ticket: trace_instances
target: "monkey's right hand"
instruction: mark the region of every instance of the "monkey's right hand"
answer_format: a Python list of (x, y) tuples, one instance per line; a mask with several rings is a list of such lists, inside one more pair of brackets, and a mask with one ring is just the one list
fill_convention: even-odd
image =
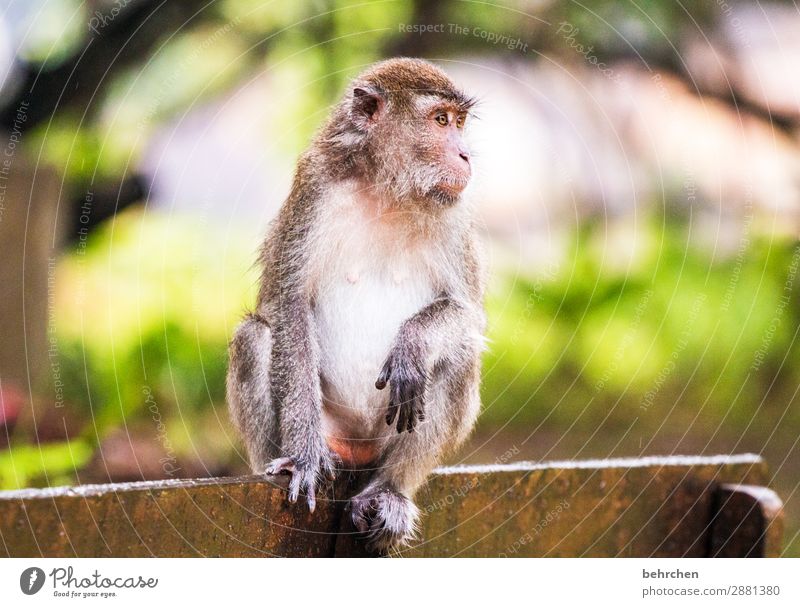
[(269, 475), (290, 474), (290, 478), (288, 498), (291, 503), (296, 503), (301, 490), (306, 496), (310, 512), (314, 512), (316, 504), (316, 490), (324, 475), (331, 480), (335, 477), (336, 461), (336, 456), (326, 448), (321, 451), (322, 455), (315, 458), (303, 458), (283, 457), (275, 459), (266, 466), (265, 473)]
[(413, 432), (417, 422), (424, 420), (425, 394), (427, 376), (417, 357), (400, 348), (394, 348), (387, 358), (375, 384), (377, 389), (383, 390), (389, 382), (390, 386), (389, 406), (386, 416), (386, 424), (391, 425), (397, 416), (397, 423), (396, 427), (398, 434), (404, 431)]

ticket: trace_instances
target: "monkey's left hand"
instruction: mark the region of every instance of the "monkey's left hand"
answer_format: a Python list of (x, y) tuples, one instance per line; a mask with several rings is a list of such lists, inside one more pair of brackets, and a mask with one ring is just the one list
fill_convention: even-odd
[(397, 432), (401, 433), (405, 430), (412, 433), (418, 421), (423, 421), (425, 417), (425, 392), (427, 380), (427, 375), (420, 361), (420, 357), (413, 354), (409, 349), (395, 346), (390, 353), (383, 366), (375, 385), (377, 389), (382, 390), (390, 383), (390, 397), (388, 409), (386, 416), (386, 424), (391, 425), (397, 416)]

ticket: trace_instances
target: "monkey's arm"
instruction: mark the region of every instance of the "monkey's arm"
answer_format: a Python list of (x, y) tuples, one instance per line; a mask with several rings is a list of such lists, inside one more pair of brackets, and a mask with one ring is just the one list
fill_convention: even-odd
[[(389, 442), (367, 486), (351, 502), (351, 516), (356, 529), (370, 533), (372, 544), (379, 549), (401, 544), (414, 536), (418, 511), (412, 500), (413, 494), (445, 453), (454, 448), (464, 440), (472, 427), (480, 409), (479, 384), (480, 365), (479, 358), (482, 347), (483, 312), (479, 305), (443, 294), (402, 324), (378, 384), (388, 380), (392, 389), (387, 421), (391, 424), (396, 416), (398, 420), (398, 433)], [(415, 429), (416, 420), (426, 420)], [(428, 412), (422, 408), (427, 397)]]
[(322, 434), (321, 423), (322, 400), (319, 379), (319, 347), (312, 326), (310, 302), (288, 293), (282, 300), (274, 322), (272, 360), (270, 380), (272, 396), (278, 407), (282, 457), (272, 462), (266, 471), (273, 474), (288, 472), (292, 474), (289, 490), (289, 500), (295, 503), (301, 490), (306, 494), (310, 510), (314, 511), (316, 488), (322, 476), (333, 476), (335, 468), (333, 459)]
[(441, 293), (434, 301), (408, 319), (401, 325), (391, 350), (382, 368), (375, 386), (380, 390), (390, 383), (390, 401), (386, 416), (386, 424), (392, 424), (397, 417), (397, 432), (413, 432), (417, 422), (425, 419), (425, 387), (432, 373), (441, 365), (453, 369), (470, 366), (482, 347), (483, 339), (481, 335), (484, 321), (482, 309), (465, 299), (458, 299), (446, 293)]
[[(264, 270), (259, 298), (259, 312), (269, 319), (272, 332), (271, 366), (269, 379), (272, 405), (278, 417), (281, 456), (267, 467), (267, 474), (290, 473), (289, 500), (295, 503), (301, 491), (305, 493), (311, 510), (315, 507), (316, 487), (324, 476), (333, 476), (335, 465), (323, 435), (321, 426), (322, 404), (319, 367), (320, 351), (313, 325), (309, 268), (311, 228), (318, 199), (312, 194), (302, 195), (305, 161), (301, 159), (292, 193), (282, 209), (273, 233), (266, 241), (261, 260)], [(307, 184), (306, 190), (314, 190)]]

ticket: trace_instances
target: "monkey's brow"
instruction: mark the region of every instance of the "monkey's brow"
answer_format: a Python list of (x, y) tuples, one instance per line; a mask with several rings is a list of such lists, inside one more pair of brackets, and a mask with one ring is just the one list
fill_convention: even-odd
[(443, 100), (457, 105), (459, 109), (466, 112), (476, 104), (478, 100), (474, 97), (467, 95), (456, 89), (442, 89), (421, 87), (412, 90), (419, 95), (423, 95), (433, 97), (437, 97)]
[(477, 102), (477, 98), (468, 96), (460, 91), (456, 90), (422, 88), (414, 90), (421, 96), (428, 96), (440, 99), (452, 103), (461, 111), (469, 111)]
[(474, 106), (477, 101), (476, 98), (468, 96), (462, 92), (457, 90), (439, 90), (431, 92), (445, 100), (455, 103), (462, 111), (467, 111)]

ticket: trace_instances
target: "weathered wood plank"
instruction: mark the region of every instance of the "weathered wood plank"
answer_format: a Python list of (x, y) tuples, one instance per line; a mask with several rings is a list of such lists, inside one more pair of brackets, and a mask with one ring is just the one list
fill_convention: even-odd
[[(652, 458), (445, 468), (437, 470), (416, 498), (423, 515), (420, 540), (402, 553), (408, 556), (703, 556), (709, 553), (715, 492), (723, 485), (764, 485), (768, 477), (765, 463), (755, 455), (701, 458)], [(285, 477), (244, 477), (240, 478), (156, 482), (0, 492), (0, 548), (11, 556), (364, 556), (363, 543), (356, 540), (345, 507), (355, 479), (343, 479), (319, 499), (316, 512), (311, 515), (303, 503), (287, 504)]]
[(565, 462), (537, 465), (528, 464), (490, 467), (444, 469), (432, 478), (427, 492), (423, 491), (418, 500), (421, 509), (430, 513), (422, 522), (422, 541), (404, 553), (409, 556), (703, 556), (708, 552), (713, 493), (720, 483), (764, 484), (767, 480), (766, 464), (756, 456), (744, 455), (728, 457), (694, 458), (677, 457)]
[(718, 488), (715, 494), (712, 516), (713, 520), (712, 527), (710, 555), (716, 557), (780, 557), (783, 526), (783, 513), (782, 502), (772, 490), (761, 486), (725, 484)]
[(172, 556), (329, 556), (333, 554), (334, 540), (340, 518), (336, 503), (321, 499), (313, 516), (305, 508), (292, 506), (285, 500), (286, 478), (243, 477), (239, 478), (192, 481), (172, 481), (88, 486), (62, 489), (32, 490), (0, 493), (0, 531), (8, 556)]

